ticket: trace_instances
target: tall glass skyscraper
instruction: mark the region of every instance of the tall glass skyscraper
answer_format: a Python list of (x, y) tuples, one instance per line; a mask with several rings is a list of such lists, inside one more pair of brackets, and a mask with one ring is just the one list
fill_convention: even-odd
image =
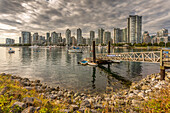
[(133, 43), (131, 44), (138, 43), (142, 43), (142, 34), (141, 36), (142, 32), (141, 34), (142, 30), (142, 16), (134, 15), (130, 15), (128, 19), (127, 20), (127, 35), (128, 33), (127, 38), (128, 36), (127, 41), (129, 43)]

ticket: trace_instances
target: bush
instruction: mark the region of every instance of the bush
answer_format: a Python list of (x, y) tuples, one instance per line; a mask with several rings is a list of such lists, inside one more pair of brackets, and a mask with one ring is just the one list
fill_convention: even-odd
[(148, 46), (152, 46), (152, 43), (148, 43)]
[(152, 45), (157, 46), (158, 46), (158, 43), (155, 43)]
[(166, 45), (165, 44), (164, 42), (160, 42), (159, 45), (160, 46), (162, 47)]
[(166, 47), (170, 47), (170, 42), (168, 42), (167, 44), (166, 42)]

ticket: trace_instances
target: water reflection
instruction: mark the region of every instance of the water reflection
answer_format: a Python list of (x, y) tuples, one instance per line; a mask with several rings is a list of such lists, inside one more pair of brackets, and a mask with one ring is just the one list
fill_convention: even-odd
[(92, 81), (92, 88), (95, 89), (96, 87), (95, 88), (95, 84), (96, 74), (95, 76), (96, 72), (96, 67), (93, 67), (93, 68)]
[[(90, 48), (85, 48), (84, 53), (68, 53), (65, 47), (59, 47), (50, 49), (46, 48), (42, 48), (36, 49), (25, 47), (15, 48), (15, 54), (8, 54), (8, 48), (0, 48), (1, 55), (0, 60), (0, 72), (3, 72), (15, 74), (33, 79), (41, 79), (42, 82), (45, 82), (56, 87), (56, 85), (61, 87), (79, 91), (86, 92), (86, 90), (91, 90), (94, 92), (104, 92), (106, 89), (106, 87), (112, 87), (114, 91), (122, 86), (126, 86), (129, 81), (139, 80), (144, 77), (148, 74), (155, 73), (159, 72), (159, 64), (146, 63), (138, 62), (123, 62), (119, 64), (104, 65), (97, 67), (85, 66), (79, 65), (76, 63), (84, 58), (91, 56), (92, 58), (92, 53)], [(123, 49), (112, 49), (113, 52), (118, 52), (139, 51), (143, 50)], [(106, 48), (100, 48), (96, 47), (96, 53), (108, 52)]]

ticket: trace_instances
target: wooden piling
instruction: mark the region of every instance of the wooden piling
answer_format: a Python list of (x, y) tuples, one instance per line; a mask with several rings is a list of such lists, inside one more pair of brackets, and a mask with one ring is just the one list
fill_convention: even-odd
[(165, 69), (163, 61), (163, 50), (161, 50), (160, 53), (160, 74), (161, 76), (160, 80), (165, 80)]
[(95, 41), (93, 41), (93, 62), (95, 63), (96, 62), (96, 58), (95, 47)]
[(110, 40), (108, 43), (108, 54), (110, 54)]

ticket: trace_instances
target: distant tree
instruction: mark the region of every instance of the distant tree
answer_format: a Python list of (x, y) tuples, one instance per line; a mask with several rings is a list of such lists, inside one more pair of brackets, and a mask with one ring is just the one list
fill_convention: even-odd
[(144, 47), (148, 45), (146, 43), (142, 43), (142, 44), (140, 45)]
[(167, 44), (166, 42), (166, 47), (170, 47), (170, 42), (168, 42)]
[(143, 45), (140, 43), (136, 44), (136, 42), (134, 46), (141, 47)]
[(157, 46), (158, 46), (158, 43), (155, 43), (152, 45)]
[(152, 46), (152, 43), (148, 43), (148, 46)]
[(132, 46), (132, 44), (131, 43), (127, 43), (127, 45)]
[(164, 42), (160, 42), (159, 45), (160, 46), (162, 47), (166, 45), (165, 44)]

